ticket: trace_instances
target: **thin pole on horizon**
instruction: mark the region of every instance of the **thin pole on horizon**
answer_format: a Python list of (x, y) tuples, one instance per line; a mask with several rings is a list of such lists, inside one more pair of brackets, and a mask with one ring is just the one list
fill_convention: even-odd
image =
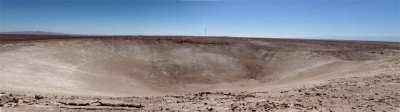
[(204, 37), (208, 36), (207, 35), (207, 28), (205, 26), (205, 30), (204, 34), (205, 32)]

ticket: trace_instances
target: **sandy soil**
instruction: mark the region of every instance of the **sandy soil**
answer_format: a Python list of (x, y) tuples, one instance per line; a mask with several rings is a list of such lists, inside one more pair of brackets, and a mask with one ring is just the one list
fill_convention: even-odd
[(122, 36), (115, 37), (99, 36), (94, 37), (86, 36), (11, 35), (0, 35), (0, 81), (1, 101), (0, 106), (2, 111), (400, 111), (400, 43), (386, 42), (310, 40), (284, 39), (230, 38), (224, 37), (180, 37)]

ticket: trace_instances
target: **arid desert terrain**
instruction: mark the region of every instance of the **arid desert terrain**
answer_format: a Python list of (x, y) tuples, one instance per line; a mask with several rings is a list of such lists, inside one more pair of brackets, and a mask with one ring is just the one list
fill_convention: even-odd
[(185, 111), (297, 111), (400, 111), (400, 43), (392, 42), (319, 40), (255, 38), (223, 37), (158, 36), (81, 36), (47, 35), (24, 35), (2, 34), (0, 38), (0, 112), (17, 111)]

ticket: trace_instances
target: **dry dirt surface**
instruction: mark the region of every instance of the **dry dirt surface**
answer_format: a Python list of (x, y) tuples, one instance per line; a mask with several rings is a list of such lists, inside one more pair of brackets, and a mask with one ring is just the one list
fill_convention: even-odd
[(2, 34), (0, 40), (0, 110), (5, 112), (12, 111), (340, 111), (400, 111), (400, 43), (392, 42), (345, 41), (319, 40), (242, 38), (220, 37), (134, 36), (73, 36), (51, 35), (10, 35)]

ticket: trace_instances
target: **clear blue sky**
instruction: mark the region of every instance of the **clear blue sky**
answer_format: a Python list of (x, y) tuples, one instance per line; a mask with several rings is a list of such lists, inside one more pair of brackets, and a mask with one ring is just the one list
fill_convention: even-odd
[(341, 39), (381, 40), (388, 41), (399, 41), (400, 33), (400, 0), (162, 0), (152, 0), (148, 1), (142, 0), (0, 0), (0, 32), (21, 31), (45, 31), (76, 34), (114, 34), (137, 35), (204, 35), (204, 28), (207, 28), (207, 35), (221, 36), (277, 37), (306, 38)]

